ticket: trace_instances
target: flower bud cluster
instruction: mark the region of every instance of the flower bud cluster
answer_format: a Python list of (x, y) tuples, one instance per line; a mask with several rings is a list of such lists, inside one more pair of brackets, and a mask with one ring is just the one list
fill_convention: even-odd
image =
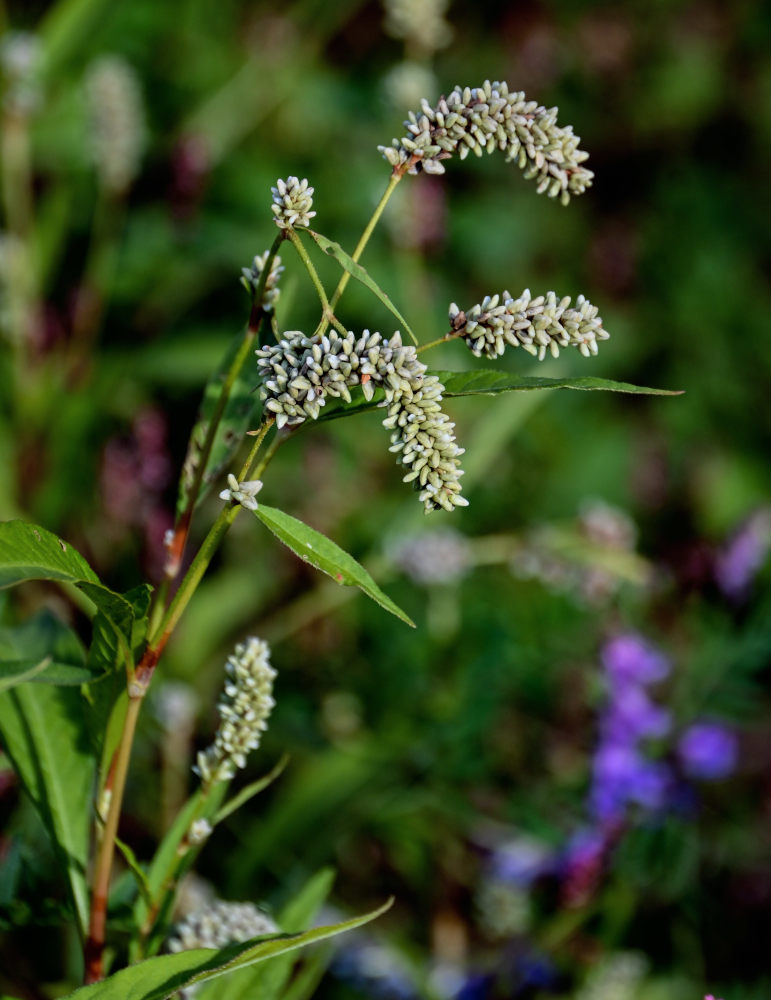
[(139, 82), (133, 67), (120, 56), (106, 55), (96, 60), (89, 69), (86, 79), (86, 92), (91, 116), (91, 144), (92, 156), (101, 181), (106, 189), (115, 195), (126, 191), (138, 174), (145, 140), (144, 110)]
[[(266, 279), (260, 304), (266, 313), (274, 310), (280, 295), (280, 290), (277, 286), (281, 275), (284, 270), (280, 256), (275, 255), (272, 262), (270, 271)], [(248, 292), (252, 295), (256, 293), (260, 279), (269, 255), (269, 251), (265, 251), (262, 255), (255, 256), (250, 268), (242, 268), (242, 283)]]
[(239, 482), (233, 474), (228, 474), (228, 489), (221, 491), (219, 495), (220, 499), (233, 503), (237, 503), (246, 509), (254, 511), (258, 506), (256, 496), (262, 488), (263, 484), (261, 480), (244, 481)]
[(457, 87), (433, 108), (425, 98), (418, 113), (410, 112), (405, 125), (409, 135), (394, 140), (391, 147), (378, 147), (393, 168), (406, 168), (413, 174), (421, 170), (437, 174), (444, 172), (443, 161), (457, 152), (462, 159), (472, 150), (477, 156), (500, 149), (525, 172), (526, 179), (536, 179), (538, 193), (546, 193), (551, 197), (559, 196), (563, 204), (568, 204), (571, 195), (582, 194), (592, 183), (593, 173), (582, 165), (589, 155), (579, 148), (580, 138), (573, 133), (571, 126), (562, 127), (557, 124), (557, 108), (549, 109), (527, 100), (523, 92), (509, 92), (507, 83), (486, 81), (481, 88)]
[(300, 180), (295, 176), (290, 176), (285, 180), (279, 179), (275, 187), (271, 188), (273, 199), (271, 209), (275, 217), (276, 224), (279, 228), (286, 229), (297, 227), (308, 227), (311, 218), (315, 216), (316, 212), (312, 210), (314, 188), (310, 186), (306, 178)]
[(267, 719), (275, 703), (271, 693), (276, 672), (270, 665), (268, 644), (257, 638), (251, 637), (244, 643), (238, 644), (226, 662), (226, 680), (223, 694), (219, 703), (220, 724), (213, 744), (205, 751), (198, 754), (195, 770), (205, 784), (230, 780), (238, 769), (245, 767), (247, 754), (259, 746), (262, 733), (267, 727)]
[(253, 938), (276, 933), (278, 928), (270, 917), (251, 903), (239, 903), (219, 901), (192, 913), (176, 926), (174, 936), (169, 939), (167, 947), (170, 952), (179, 952), (197, 948), (222, 948), (231, 943), (244, 942)]
[(351, 387), (361, 386), (366, 399), (371, 400), (377, 386), (384, 390), (385, 398), (380, 405), (388, 409), (383, 425), (391, 431), (391, 451), (397, 453), (399, 463), (410, 467), (403, 480), (415, 484), (427, 512), (441, 506), (449, 511), (456, 505), (468, 505), (461, 495), (459, 457), (463, 452), (456, 444), (453, 424), (441, 408), (443, 386), (436, 376), (428, 375), (413, 346), (403, 344), (397, 331), (389, 341), (366, 329), (358, 339), (351, 331), (344, 337), (337, 333), (310, 339), (300, 332), (288, 332), (278, 344), (257, 349), (258, 365), (263, 381), (261, 392), (267, 412), (275, 415), (278, 427), (298, 425), (308, 418), (316, 419), (328, 396), (351, 402)]
[(609, 335), (603, 327), (597, 308), (580, 294), (576, 301), (576, 308), (569, 308), (571, 299), (567, 296), (559, 300), (554, 292), (533, 298), (529, 289), (525, 290), (516, 300), (506, 290), (499, 295), (485, 296), (482, 302), (463, 313), (454, 302), (450, 305), (449, 318), (453, 331), (461, 335), (474, 355), (493, 359), (502, 355), (507, 346), (520, 347), (541, 361), (545, 358), (547, 350), (556, 358), (561, 347), (576, 346), (585, 357), (598, 354), (598, 341), (609, 339)]

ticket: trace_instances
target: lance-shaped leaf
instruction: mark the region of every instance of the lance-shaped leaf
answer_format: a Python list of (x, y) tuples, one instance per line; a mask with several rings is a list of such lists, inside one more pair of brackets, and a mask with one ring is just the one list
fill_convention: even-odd
[[(628, 383), (593, 377), (557, 378), (534, 376), (520, 376), (510, 372), (480, 369), (463, 372), (435, 371), (429, 373), (436, 375), (444, 386), (444, 397), (451, 397), (469, 395), (496, 395), (502, 393), (554, 389), (563, 389), (605, 391), (634, 394), (670, 396), (683, 394), (681, 390), (668, 390), (644, 387)], [(328, 399), (318, 418), (318, 422), (329, 421), (375, 409), (384, 397), (383, 389), (376, 388), (372, 400), (367, 402), (359, 388), (354, 387), (351, 402), (347, 403), (341, 399)]]
[[(277, 1000), (282, 995), (298, 956), (292, 953), (287, 953), (266, 963), (241, 970), (224, 980), (204, 986), (200, 995), (200, 1000), (240, 1000), (244, 997), (258, 997), (262, 1000)], [(305, 931), (312, 923), (317, 913), (329, 894), (334, 878), (334, 871), (325, 869), (314, 875), (282, 910), (277, 917), (278, 926), (283, 932), (294, 933)]]
[(368, 271), (345, 252), (339, 244), (308, 228), (307, 232), (326, 254), (335, 258), (344, 270), (368, 288), (386, 307), (398, 321), (402, 330), (407, 333), (417, 346), (418, 341), (405, 319), (395, 306), (389, 297), (377, 284), (372, 278)]
[(88, 919), (88, 893), (86, 875), (91, 810), (90, 805), (95, 769), (95, 760), (90, 747), (82, 696), (76, 688), (41, 684), (25, 684), (0, 694), (0, 730), (4, 747), (23, 785), (33, 802), (50, 836), (68, 878), (72, 904), (79, 930), (83, 933)]
[(448, 397), (479, 394), (493, 395), (505, 392), (563, 388), (578, 390), (594, 390), (647, 395), (679, 395), (682, 391), (651, 388), (596, 377), (552, 378), (533, 376), (520, 376), (508, 372), (483, 369), (461, 372), (437, 371), (431, 373), (436, 375), (445, 387), (444, 395)]
[[(191, 490), (203, 462), (202, 484), (195, 502), (201, 501), (219, 474), (235, 453), (249, 427), (256, 425), (261, 404), (255, 392), (256, 374), (244, 365), (254, 338), (250, 336), (239, 335), (231, 344), (220, 364), (207, 383), (196, 422), (191, 432), (179, 486), (177, 513), (184, 511), (189, 503)], [(211, 424), (221, 407), (221, 412), (209, 452), (205, 454)], [(230, 385), (229, 374), (234, 365), (237, 369)]]
[(154, 957), (124, 969), (101, 982), (80, 988), (68, 996), (73, 1000), (164, 1000), (181, 989), (196, 983), (202, 983), (233, 970), (266, 961), (290, 951), (356, 928), (380, 916), (390, 908), (393, 900), (388, 900), (384, 905), (365, 915), (332, 925), (317, 928), (297, 934), (282, 934), (231, 945), (223, 949), (194, 949), (179, 953)]
[(358, 587), (378, 604), (413, 628), (414, 623), (380, 588), (365, 568), (330, 539), (298, 519), (278, 509), (260, 503), (254, 513), (278, 538), (300, 558), (327, 574), (339, 583)]

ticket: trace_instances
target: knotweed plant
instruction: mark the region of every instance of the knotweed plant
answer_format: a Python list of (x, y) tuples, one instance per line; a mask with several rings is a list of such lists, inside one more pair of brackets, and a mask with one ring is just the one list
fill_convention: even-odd
[[(16, 630), (17, 662), (4, 674), (0, 718), (4, 749), (35, 804), (58, 852), (68, 882), (72, 917), (83, 944), (85, 983), (92, 984), (76, 996), (154, 998), (198, 986), (225, 972), (249, 976), (252, 967), (297, 947), (369, 921), (384, 909), (328, 927), (286, 926), (246, 904), (221, 903), (173, 928), (175, 897), (203, 845), (217, 838), (217, 825), (268, 784), (282, 768), (231, 793), (233, 777), (249, 766), (274, 709), (272, 652), (259, 636), (240, 642), (227, 660), (215, 737), (195, 760), (196, 786), (152, 858), (137, 858), (117, 835), (138, 717), (167, 645), (229, 529), (238, 517), (260, 522), (294, 553), (340, 583), (357, 587), (408, 626), (413, 624), (364, 567), (326, 537), (286, 511), (264, 503), (271, 460), (287, 439), (333, 417), (353, 419), (365, 410), (379, 410), (385, 430), (378, 447), (393, 454), (401, 477), (436, 524), (435, 543), (399, 559), (416, 580), (467, 572), (469, 555), (455, 533), (472, 498), (462, 492), (464, 451), (452, 417), (453, 397), (563, 387), (653, 392), (595, 378), (537, 379), (475, 365), (474, 358), (494, 359), (519, 347), (538, 360), (575, 346), (578, 364), (590, 363), (607, 333), (596, 308), (580, 294), (575, 301), (554, 292), (491, 293), (465, 311), (448, 304), (449, 328), (423, 344), (359, 260), (397, 184), (421, 171), (442, 175), (451, 158), (500, 151), (545, 193), (565, 205), (593, 181), (577, 136), (556, 114), (503, 83), (488, 81), (477, 87), (459, 87), (407, 116), (405, 136), (380, 149), (391, 174), (380, 201), (352, 253), (311, 227), (318, 220), (310, 180), (289, 174), (266, 193), (262, 229), (275, 237), (240, 274), (251, 303), (244, 333), (209, 381), (180, 476), (176, 521), (165, 537), (165, 577), (156, 590), (144, 583), (123, 594), (112, 591), (69, 544), (41, 527), (18, 520), (0, 524), (0, 586), (41, 578), (76, 586), (94, 606), (92, 649), (64, 668), (39, 636), (28, 650), (29, 623)], [(135, 87), (124, 65), (111, 60), (92, 67), (88, 84), (96, 131), (92, 151), (106, 189), (114, 197), (125, 192), (134, 177), (141, 149)], [(320, 303), (315, 328), (282, 330), (280, 250), (297, 254)], [(348, 328), (342, 299), (351, 277), (363, 283), (395, 316), (394, 326), (383, 331)], [(107, 925), (115, 895), (114, 858), (119, 850), (134, 884), (128, 933), (124, 884), (120, 935)], [(218, 513), (194, 551), (187, 553), (194, 514), (211, 509), (198, 503), (212, 486), (219, 495)], [(443, 372), (430, 369), (429, 351), (455, 341), (466, 370)], [(329, 295), (310, 257), (315, 245), (342, 268), (337, 286)], [(406, 20), (410, 5), (392, 5), (394, 30)], [(61, 622), (49, 636), (51, 644), (67, 636), (80, 646)], [(254, 978), (246, 980), (241, 996), (263, 995)], [(124, 117), (108, 111), (117, 101)], [(115, 164), (116, 143), (124, 152)], [(244, 411), (245, 394), (254, 404)]]

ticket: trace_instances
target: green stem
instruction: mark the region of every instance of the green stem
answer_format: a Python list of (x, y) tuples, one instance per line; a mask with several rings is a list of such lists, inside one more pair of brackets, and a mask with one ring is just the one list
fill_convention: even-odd
[(103, 979), (103, 957), (105, 938), (108, 892), (118, 826), (129, 763), (137, 722), (143, 697), (134, 695), (130, 698), (113, 774), (111, 797), (93, 876), (91, 908), (89, 931), (85, 947), (85, 983), (91, 983)]
[(301, 259), (316, 289), (322, 308), (322, 319), (320, 324), (324, 330), (329, 323), (345, 336), (347, 332), (340, 322), (335, 317), (330, 307), (327, 296), (314, 265), (297, 232), (291, 228), (286, 231), (289, 238)]
[(429, 349), (451, 341), (462, 334), (460, 332), (450, 331), (443, 336), (425, 344), (419, 346), (416, 353), (419, 354)]
[[(275, 422), (275, 418), (268, 418), (264, 422), (255, 436), (252, 447), (237, 477), (239, 482), (249, 480), (249, 471), (255, 459), (268, 432)], [(275, 450), (277, 446), (277, 438), (270, 447)]]
[(263, 295), (273, 262), (285, 234), (281, 230), (274, 240), (254, 292), (252, 310), (247, 330), (227, 373), (207, 428), (206, 434), (185, 506), (178, 518), (168, 553), (166, 577), (172, 581), (179, 572), (194, 511), (202, 485), (203, 479), (219, 426), (234, 385), (247, 359), (257, 337), (264, 316)]
[[(384, 192), (362, 234), (352, 255), (353, 262), (358, 262), (395, 188), (401, 179), (402, 173), (394, 172), (391, 176)], [(346, 271), (342, 275), (330, 301), (330, 308), (334, 310), (350, 279), (350, 273)]]

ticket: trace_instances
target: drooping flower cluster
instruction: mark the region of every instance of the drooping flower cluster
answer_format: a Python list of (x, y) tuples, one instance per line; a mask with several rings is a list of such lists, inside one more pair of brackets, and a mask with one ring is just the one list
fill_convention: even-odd
[(237, 646), (226, 662), (226, 679), (219, 707), (220, 723), (213, 744), (205, 751), (198, 754), (195, 770), (206, 784), (229, 780), (235, 775), (237, 769), (245, 767), (247, 754), (259, 746), (262, 733), (267, 727), (267, 719), (275, 703), (271, 693), (276, 672), (270, 665), (268, 644), (257, 638), (251, 637)]
[(86, 88), (91, 120), (91, 146), (93, 159), (103, 185), (110, 193), (121, 194), (131, 185), (138, 173), (145, 140), (144, 108), (138, 78), (132, 66), (118, 55), (106, 55), (96, 60), (89, 69), (86, 79)]
[(274, 221), (279, 228), (288, 229), (296, 227), (308, 227), (311, 218), (315, 216), (316, 212), (312, 210), (314, 188), (310, 186), (306, 178), (300, 180), (295, 176), (290, 176), (285, 180), (279, 179), (275, 187), (271, 188), (273, 199), (271, 209), (275, 217)]
[[(270, 271), (267, 277), (263, 291), (260, 304), (266, 312), (274, 310), (280, 295), (280, 290), (277, 286), (284, 269), (279, 255), (275, 255), (272, 262)], [(242, 268), (242, 283), (248, 292), (253, 295), (256, 291), (263, 271), (269, 255), (269, 251), (265, 251), (262, 255), (255, 256), (250, 268)]]
[(527, 100), (523, 92), (510, 93), (506, 83), (486, 81), (481, 88), (457, 87), (433, 108), (424, 98), (419, 112), (410, 112), (405, 125), (409, 133), (401, 139), (394, 139), (390, 147), (378, 147), (393, 168), (407, 168), (409, 173), (416, 173), (421, 169), (429, 173), (444, 173), (443, 161), (457, 152), (462, 159), (471, 151), (478, 155), (500, 149), (525, 172), (526, 179), (536, 179), (538, 192), (560, 197), (563, 204), (568, 204), (571, 195), (582, 194), (592, 182), (593, 173), (582, 165), (589, 155), (579, 147), (580, 138), (573, 134), (571, 126), (562, 127), (557, 124), (557, 108), (549, 109)]
[(263, 380), (261, 392), (266, 412), (275, 414), (277, 427), (298, 425), (308, 418), (316, 419), (327, 397), (351, 400), (350, 389), (360, 385), (366, 399), (371, 400), (377, 387), (384, 389), (385, 398), (380, 405), (388, 409), (383, 425), (391, 431), (391, 451), (397, 453), (399, 463), (410, 467), (402, 481), (413, 482), (427, 511), (440, 507), (448, 510), (468, 503), (461, 495), (459, 456), (464, 452), (456, 444), (453, 424), (441, 408), (443, 386), (436, 376), (428, 375), (413, 346), (403, 344), (398, 331), (388, 340), (366, 329), (358, 339), (351, 331), (345, 337), (335, 332), (311, 339), (298, 331), (287, 332), (278, 344), (257, 349), (259, 371)]
[[(279, 929), (270, 916), (251, 903), (216, 901), (190, 913), (175, 927), (173, 935), (167, 940), (166, 948), (169, 952), (176, 953), (199, 948), (221, 949), (230, 944), (245, 942), (255, 938), (276, 934)], [(191, 1000), (200, 991), (200, 984), (195, 984), (183, 990), (179, 995), (186, 1000)]]
[(585, 357), (598, 354), (598, 341), (609, 339), (609, 335), (603, 327), (597, 308), (581, 295), (576, 299), (576, 308), (570, 308), (571, 298), (567, 296), (559, 300), (552, 290), (544, 296), (533, 297), (528, 288), (515, 300), (508, 291), (486, 297), (464, 313), (454, 302), (450, 306), (449, 319), (453, 331), (462, 337), (473, 354), (478, 357), (484, 355), (492, 359), (502, 356), (507, 346), (520, 347), (541, 361), (545, 358), (547, 349), (555, 359), (562, 347), (576, 346)]

